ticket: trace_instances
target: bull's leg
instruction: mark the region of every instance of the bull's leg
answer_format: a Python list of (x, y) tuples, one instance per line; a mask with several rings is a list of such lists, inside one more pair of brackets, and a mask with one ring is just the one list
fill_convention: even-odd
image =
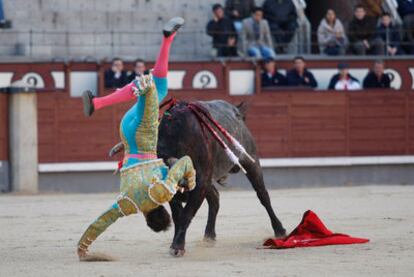
[(286, 235), (286, 231), (282, 224), (276, 216), (273, 210), (268, 192), (265, 187), (263, 176), (263, 173), (258, 161), (254, 163), (244, 158), (241, 162), (242, 166), (246, 169), (247, 173), (247, 177), (255, 190), (259, 199), (261, 203), (265, 208), (270, 218), (273, 229), (276, 237), (281, 237)]
[(190, 193), (190, 197), (181, 214), (179, 218), (175, 236), (172, 244), (170, 248), (170, 254), (176, 257), (180, 257), (184, 255), (185, 251), (185, 240), (186, 232), (193, 218), (200, 207), (205, 198), (206, 194), (206, 188), (205, 186), (207, 182), (202, 182), (203, 180), (198, 179), (196, 188)]
[(183, 210), (183, 208), (182, 204), (179, 200), (173, 199), (173, 200), (169, 202), (172, 214), (172, 216), (174, 224), (174, 239), (177, 235), (179, 220), (180, 216)]
[(205, 231), (204, 239), (208, 241), (209, 240), (215, 240), (216, 236), (215, 228), (216, 220), (219, 208), (219, 193), (215, 186), (214, 185), (210, 185), (208, 191), (206, 195), (206, 199), (208, 203), (208, 218), (207, 225)]

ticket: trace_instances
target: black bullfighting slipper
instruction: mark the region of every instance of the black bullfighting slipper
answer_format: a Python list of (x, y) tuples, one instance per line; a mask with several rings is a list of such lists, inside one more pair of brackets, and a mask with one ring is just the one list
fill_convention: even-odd
[(163, 32), (164, 36), (167, 38), (169, 37), (176, 32), (177, 32), (180, 27), (183, 26), (184, 22), (185, 22), (183, 18), (181, 17), (175, 17), (171, 19), (164, 25)]
[(93, 113), (95, 109), (94, 108), (93, 99), (94, 97), (91, 91), (87, 90), (89, 91), (84, 91), (82, 95), (83, 103), (83, 111), (85, 115), (85, 116), (90, 117)]

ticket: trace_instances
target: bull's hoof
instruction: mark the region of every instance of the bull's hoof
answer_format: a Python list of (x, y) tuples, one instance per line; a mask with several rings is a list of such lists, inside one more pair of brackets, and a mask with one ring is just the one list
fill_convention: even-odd
[(185, 252), (185, 249), (178, 249), (170, 248), (170, 255), (172, 255), (174, 257), (180, 257), (184, 256)]
[(204, 236), (204, 242), (215, 242), (216, 241), (215, 237), (209, 236)]
[(210, 248), (215, 246), (216, 240), (215, 238), (207, 236), (205, 236), (203, 240), (203, 246), (207, 248)]
[(214, 231), (212, 232), (205, 232), (204, 237), (204, 242), (215, 242), (216, 240), (216, 235)]
[(287, 234), (285, 230), (279, 232), (275, 232), (275, 238), (278, 239), (283, 239), (287, 237)]

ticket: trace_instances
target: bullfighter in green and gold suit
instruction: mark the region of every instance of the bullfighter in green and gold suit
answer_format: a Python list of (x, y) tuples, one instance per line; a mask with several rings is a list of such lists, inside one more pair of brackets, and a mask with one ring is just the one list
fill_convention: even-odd
[(139, 77), (128, 85), (105, 97), (94, 98), (91, 92), (85, 92), (83, 98), (85, 115), (90, 116), (96, 110), (117, 103), (133, 100), (137, 101), (134, 105), (124, 116), (121, 122), (120, 133), (125, 150), (125, 154), (120, 172), (120, 194), (114, 204), (91, 224), (84, 233), (78, 243), (78, 255), (81, 260), (88, 260), (88, 248), (94, 240), (119, 218), (125, 216), (142, 212), (146, 218), (148, 226), (157, 232), (167, 229), (170, 224), (170, 218), (168, 213), (162, 205), (170, 201), (178, 190), (185, 189), (178, 184), (183, 180), (187, 183), (185, 190), (192, 190), (195, 186), (195, 171), (191, 160), (187, 155), (175, 162), (169, 170), (162, 160), (157, 158), (157, 150), (159, 118), (159, 103), (164, 99), (168, 92), (167, 87), (168, 55), (170, 46), (177, 31), (185, 21), (181, 18), (173, 18), (164, 27), (164, 36), (159, 56), (152, 72)]

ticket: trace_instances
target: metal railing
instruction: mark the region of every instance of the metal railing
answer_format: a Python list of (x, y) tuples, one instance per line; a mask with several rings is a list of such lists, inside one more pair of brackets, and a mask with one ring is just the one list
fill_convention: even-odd
[[(160, 32), (139, 32), (127, 31), (117, 32), (113, 31), (103, 32), (71, 32), (49, 31), (18, 31), (8, 30), (0, 32), (0, 55), (7, 56), (20, 56), (33, 58), (46, 56), (50, 59), (57, 58), (82, 58), (87, 57), (98, 59), (119, 56), (124, 58), (147, 57), (152, 57), (156, 55), (160, 42)], [(211, 58), (211, 38), (207, 36), (204, 30), (186, 31), (180, 33), (176, 40), (172, 53), (173, 58), (183, 60), (206, 59)], [(311, 33), (303, 35), (307, 32), (296, 31), (293, 40), (286, 45), (290, 51), (286, 54), (310, 54), (311, 47), (315, 46), (319, 46), (317, 41), (310, 42)], [(412, 42), (403, 40), (399, 43), (402, 48), (414, 48)], [(384, 41), (385, 44), (390, 44), (390, 41)], [(402, 35), (407, 30), (402, 30)], [(306, 36), (306, 38), (300, 38), (300, 36)], [(227, 45), (219, 45), (223, 47), (227, 47)], [(385, 36), (389, 39), (389, 35)], [(318, 55), (320, 53), (312, 53)]]

